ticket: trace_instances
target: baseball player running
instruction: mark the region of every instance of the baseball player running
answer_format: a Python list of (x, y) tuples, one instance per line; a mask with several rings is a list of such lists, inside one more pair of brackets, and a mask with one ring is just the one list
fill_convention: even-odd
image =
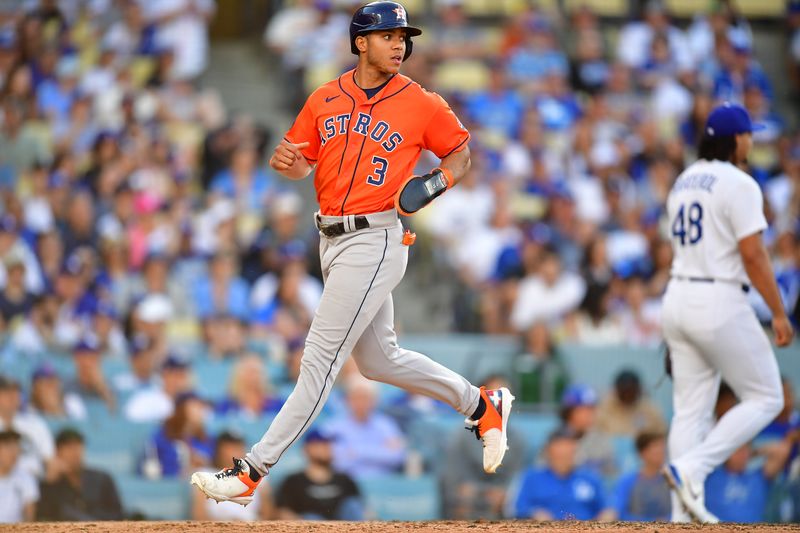
[[(748, 302), (747, 295), (752, 282), (772, 311), (772, 327), (778, 347), (791, 343), (793, 330), (784, 310), (761, 233), (767, 226), (763, 211), (762, 194), (755, 180), (736, 166), (745, 161), (752, 144), (752, 131), (756, 130), (746, 110), (738, 105), (726, 103), (714, 109), (708, 118), (699, 148), (699, 160), (687, 168), (677, 179), (668, 197), (667, 204), (674, 254), (670, 281), (663, 301), (663, 329), (672, 359), (674, 413), (668, 439), (670, 463), (664, 468), (664, 474), (673, 491), (673, 521), (719, 522), (705, 507), (703, 488), (706, 476), (741, 446), (757, 435), (782, 409), (783, 399), (778, 366), (767, 337)], [(740, 401), (714, 424), (712, 415), (721, 377), (731, 386)]]
[[(488, 390), (471, 385), (467, 380), (423, 355), (398, 346), (393, 321), (392, 291), (404, 277), (411, 235), (405, 235), (397, 214), (413, 214), (457, 183), (470, 167), (469, 134), (443, 99), (398, 72), (412, 51), (412, 38), (422, 31), (409, 25), (403, 5), (389, 0), (362, 5), (353, 16), (350, 28), (351, 51), (358, 56), (357, 67), (314, 91), (270, 159), (271, 167), (291, 180), (303, 179), (315, 170), (314, 183), (320, 208), (314, 219), (321, 235), (320, 255), (325, 288), (307, 337), (297, 385), (263, 437), (244, 458), (236, 458), (232, 467), (216, 473), (194, 473), (191, 479), (209, 498), (248, 505), (258, 484), (287, 449), (308, 429), (323, 407), (342, 364), (351, 352), (362, 375), (440, 400), (467, 416), (467, 424), (483, 442), (484, 471), (491, 474), (500, 466), (506, 450), (506, 429), (513, 399), (508, 389)], [(441, 159), (440, 165), (424, 176), (410, 176), (423, 148), (431, 151)]]

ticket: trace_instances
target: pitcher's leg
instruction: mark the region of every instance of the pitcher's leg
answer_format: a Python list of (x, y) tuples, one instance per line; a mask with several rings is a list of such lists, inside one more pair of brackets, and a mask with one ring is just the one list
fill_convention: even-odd
[(390, 292), (401, 279), (403, 264), (398, 262), (397, 251), (388, 241), (387, 231), (361, 234), (351, 237), (346, 249), (328, 273), (322, 297), (307, 338), (298, 381), (293, 391), (260, 441), (253, 446), (247, 457), (248, 462), (264, 473), (277, 462), (288, 447), (301, 437), (318, 415), (329, 395), (334, 381), (345, 359)]
[(677, 460), (700, 444), (713, 426), (714, 407), (718, 393), (720, 380), (719, 372), (709, 364), (692, 344), (682, 339), (667, 339), (672, 360), (673, 390), (673, 415), (670, 426), (668, 441), (669, 457), (671, 461)]
[[(669, 347), (672, 361), (673, 391), (673, 413), (668, 436), (668, 451), (669, 461), (673, 462), (699, 445), (713, 425), (713, 410), (719, 387), (719, 374), (704, 358), (694, 345), (685, 338), (679, 326), (668, 313), (671, 309), (665, 305), (664, 333)], [(687, 512), (676, 493), (671, 490), (671, 522), (691, 522), (691, 517)]]
[(724, 328), (711, 345), (704, 347), (715, 366), (720, 369), (723, 379), (729, 384), (741, 401), (724, 414), (700, 444), (676, 462), (696, 479), (702, 480), (716, 467), (726, 461), (735, 450), (755, 437), (783, 408), (783, 396), (778, 366), (767, 337), (748, 307)]
[(422, 354), (402, 348), (398, 344), (394, 326), (393, 300), (391, 294), (385, 300), (371, 322), (363, 332), (354, 349), (353, 356), (360, 372), (369, 379), (394, 385), (416, 394), (422, 394), (447, 403), (460, 413), (469, 416), (475, 411), (479, 403), (480, 391), (463, 377)]

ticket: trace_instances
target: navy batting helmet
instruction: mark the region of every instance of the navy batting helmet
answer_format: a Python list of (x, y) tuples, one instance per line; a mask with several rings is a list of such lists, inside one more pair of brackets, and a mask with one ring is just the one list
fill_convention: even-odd
[(409, 26), (405, 9), (401, 4), (391, 1), (375, 1), (362, 6), (354, 14), (350, 26), (351, 52), (357, 56), (359, 52), (354, 43), (357, 36), (366, 34), (373, 31), (404, 28), (407, 36), (404, 60), (410, 56), (412, 51), (412, 42), (408, 37), (421, 35), (422, 31), (415, 27)]

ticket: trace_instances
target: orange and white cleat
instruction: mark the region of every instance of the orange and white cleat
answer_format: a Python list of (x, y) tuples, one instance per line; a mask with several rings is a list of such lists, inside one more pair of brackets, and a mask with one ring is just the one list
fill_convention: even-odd
[(233, 467), (215, 473), (205, 472), (194, 472), (191, 477), (191, 483), (196, 486), (209, 498), (218, 501), (230, 501), (245, 506), (252, 502), (254, 492), (261, 480), (260, 475), (255, 482), (251, 477), (251, 467), (244, 459), (233, 458)]
[(479, 420), (466, 419), (465, 423), (468, 429), (475, 432), (477, 437), (483, 441), (483, 459), (484, 471), (491, 474), (496, 472), (497, 468), (501, 465), (507, 448), (507, 426), (514, 397), (507, 388), (503, 387), (499, 389), (486, 390), (485, 387), (480, 387), (480, 393), (486, 404), (486, 410)]

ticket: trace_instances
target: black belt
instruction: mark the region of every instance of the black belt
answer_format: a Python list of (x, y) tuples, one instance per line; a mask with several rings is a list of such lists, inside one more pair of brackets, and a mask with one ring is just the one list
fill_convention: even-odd
[[(328, 224), (322, 224), (320, 219), (318, 217), (318, 227), (320, 232), (327, 237), (335, 237), (340, 236), (346, 233), (346, 230), (344, 222), (340, 222)], [(369, 228), (369, 222), (365, 216), (354, 216), (354, 231)]]
[[(702, 283), (714, 283), (718, 281), (713, 278), (707, 277), (695, 277), (673, 276), (673, 278), (683, 281), (695, 282)], [(750, 289), (750, 286), (746, 284), (739, 284), (743, 292), (748, 293)]]

